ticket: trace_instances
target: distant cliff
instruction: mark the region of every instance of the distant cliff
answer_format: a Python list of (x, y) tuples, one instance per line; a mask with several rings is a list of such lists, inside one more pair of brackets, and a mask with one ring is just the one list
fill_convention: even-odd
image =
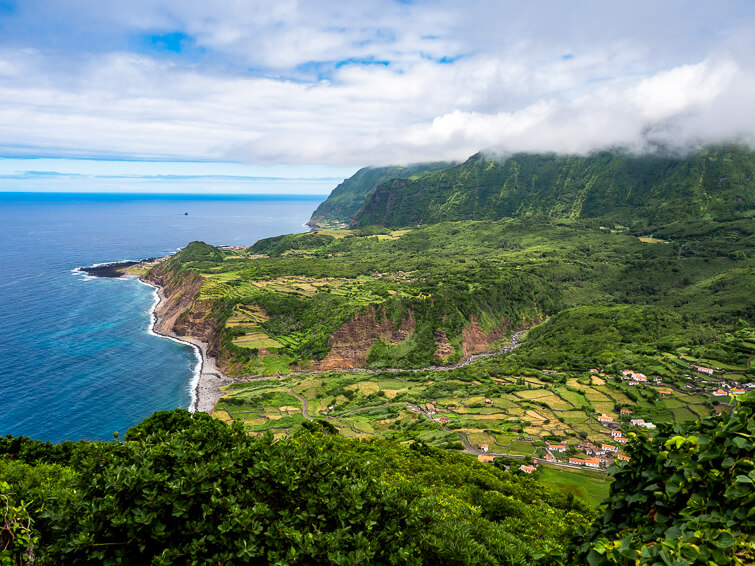
[(334, 189), (327, 199), (316, 209), (308, 223), (311, 226), (348, 224), (363, 205), (371, 193), (381, 184), (394, 179), (419, 178), (431, 172), (451, 167), (454, 163), (446, 162), (418, 164), (406, 166), (366, 167), (361, 169), (351, 177), (345, 180)]
[(717, 219), (739, 216), (755, 209), (755, 152), (745, 148), (731, 146), (705, 149), (686, 157), (649, 155), (638, 156), (623, 152), (601, 152), (586, 157), (549, 154), (516, 154), (504, 160), (477, 154), (461, 165), (433, 172), (417, 179), (397, 178), (381, 184), (367, 198), (350, 223), (352, 227), (375, 225), (394, 227), (435, 223), (443, 221), (499, 219), (504, 217), (599, 218), (629, 226), (657, 225), (680, 219)]

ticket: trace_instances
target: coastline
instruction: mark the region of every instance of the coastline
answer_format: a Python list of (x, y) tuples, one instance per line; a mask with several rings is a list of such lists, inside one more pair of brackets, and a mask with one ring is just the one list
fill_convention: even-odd
[(197, 339), (185, 336), (180, 337), (173, 332), (162, 329), (158, 329), (160, 325), (160, 307), (165, 304), (165, 297), (161, 287), (150, 282), (145, 281), (140, 277), (135, 277), (141, 284), (151, 287), (154, 291), (155, 300), (150, 310), (150, 321), (149, 333), (158, 336), (192, 347), (197, 359), (197, 365), (194, 370), (194, 374), (190, 383), (191, 393), (191, 402), (189, 412), (201, 412), (212, 413), (215, 405), (222, 394), (219, 388), (232, 382), (231, 378), (225, 376), (218, 368), (215, 361), (207, 352), (208, 344)]

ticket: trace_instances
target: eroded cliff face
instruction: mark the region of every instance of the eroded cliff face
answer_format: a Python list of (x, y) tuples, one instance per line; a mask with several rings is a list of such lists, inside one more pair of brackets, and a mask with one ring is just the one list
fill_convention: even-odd
[(443, 361), (454, 353), (453, 345), (449, 341), (446, 332), (438, 329), (434, 331), (434, 335), (436, 346), (436, 350), (434, 355), (436, 359)]
[(395, 328), (394, 323), (384, 316), (378, 321), (375, 308), (369, 307), (341, 326), (328, 338), (328, 343), (331, 347), (330, 353), (322, 360), (312, 362), (316, 369), (320, 370), (343, 369), (365, 367), (370, 348), (380, 339), (389, 344), (399, 344), (409, 339), (415, 330), (415, 321), (412, 315), (402, 321), (398, 329)]
[(196, 300), (202, 285), (202, 278), (198, 273), (190, 271), (178, 274), (161, 265), (148, 272), (144, 278), (147, 282), (160, 286), (161, 301), (156, 310), (157, 322), (155, 329), (159, 334), (175, 335), (181, 337), (191, 337), (208, 343), (208, 353), (215, 356), (219, 343), (217, 320), (210, 316), (212, 309), (212, 301), (206, 300), (202, 301)]
[[(514, 326), (509, 318), (503, 317), (499, 326), (486, 333), (479, 323), (476, 317), (472, 315), (470, 324), (463, 329), (461, 342), (462, 356), (460, 361), (464, 361), (473, 355), (490, 351), (495, 342), (502, 339), (504, 335), (514, 330), (522, 330), (540, 322), (538, 318), (530, 323), (523, 323)], [(445, 332), (441, 330), (436, 330), (435, 335), (436, 348), (435, 357), (442, 361), (448, 358), (454, 351), (453, 347), (449, 341)]]
[[(155, 330), (161, 334), (198, 340), (207, 344), (207, 354), (215, 359), (219, 370), (229, 376), (241, 376), (244, 369), (229, 351), (221, 347), (222, 328), (213, 314), (214, 300), (198, 300), (203, 281), (202, 276), (192, 271), (176, 272), (163, 264), (151, 270), (144, 278), (148, 282), (159, 286), (161, 301), (156, 310), (157, 322)], [(323, 360), (308, 360), (290, 369), (295, 370), (331, 370), (361, 368), (366, 367), (369, 352), (378, 340), (394, 345), (402, 343), (411, 338), (417, 327), (412, 312), (397, 328), (380, 307), (369, 307), (340, 326), (327, 340), (331, 350)], [(463, 329), (461, 339), (461, 362), (473, 355), (490, 351), (494, 343), (511, 331), (532, 326), (523, 321), (516, 325), (506, 318), (502, 318), (499, 326), (486, 333), (476, 318), (472, 317), (469, 325)], [(435, 333), (435, 359), (440, 363), (446, 362), (454, 353), (454, 348), (445, 332), (439, 328)], [(258, 355), (275, 355), (263, 349)]]

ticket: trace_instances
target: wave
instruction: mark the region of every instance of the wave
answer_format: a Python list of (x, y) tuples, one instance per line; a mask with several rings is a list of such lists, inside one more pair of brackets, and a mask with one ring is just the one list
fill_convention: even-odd
[(161, 300), (156, 286), (137, 278), (138, 282), (153, 289), (154, 298), (153, 303), (148, 312), (150, 316), (150, 324), (148, 328), (148, 334), (171, 340), (178, 343), (192, 347), (197, 363), (194, 368), (192, 378), (188, 385), (191, 399), (189, 409), (190, 412), (196, 412), (198, 397), (198, 388), (204, 363), (204, 357), (201, 348), (195, 344), (176, 337), (158, 333), (155, 328), (157, 322), (156, 309)]
[(78, 277), (82, 281), (86, 281), (95, 280), (99, 277), (88, 275), (81, 267), (78, 267), (70, 270), (71, 274)]

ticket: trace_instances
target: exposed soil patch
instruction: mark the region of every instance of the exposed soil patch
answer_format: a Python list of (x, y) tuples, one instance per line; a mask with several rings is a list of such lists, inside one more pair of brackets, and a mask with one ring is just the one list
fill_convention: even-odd
[(330, 353), (322, 361), (313, 361), (314, 368), (319, 370), (344, 369), (362, 367), (366, 364), (367, 356), (372, 346), (380, 339), (391, 344), (399, 344), (410, 338), (415, 329), (415, 322), (412, 315), (402, 321), (398, 328), (384, 315), (378, 323), (375, 308), (369, 307), (341, 326), (328, 338), (328, 343), (331, 347)]
[(448, 340), (446, 332), (441, 330), (436, 330), (434, 334), (436, 346), (435, 359), (444, 360), (454, 353), (454, 349)]

